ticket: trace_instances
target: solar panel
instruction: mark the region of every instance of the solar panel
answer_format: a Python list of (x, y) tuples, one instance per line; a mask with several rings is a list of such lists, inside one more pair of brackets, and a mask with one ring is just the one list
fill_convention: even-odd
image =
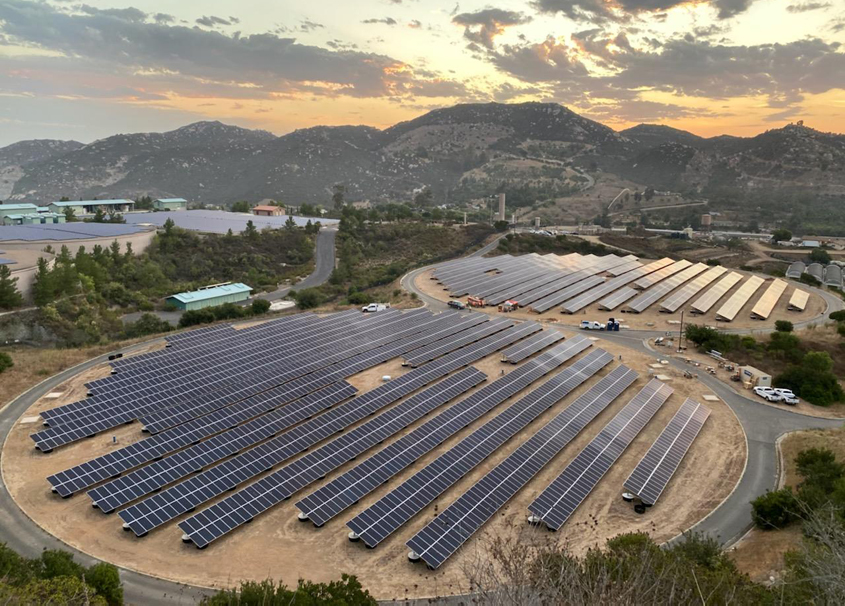
[(324, 227), (339, 224), (338, 220), (321, 217), (317, 219), (290, 215), (278, 216), (257, 216), (249, 214), (197, 209), (177, 212), (128, 213), (123, 216), (128, 224), (149, 223), (161, 228), (168, 219), (173, 220), (178, 227), (189, 230), (210, 233), (226, 234), (230, 228), (235, 233), (241, 233), (247, 228), (247, 222), (252, 221), (256, 229), (261, 230), (265, 228), (278, 229), (284, 228), (287, 220), (292, 218), (299, 228), (304, 226), (309, 222), (319, 221)]
[(512, 364), (516, 364), (547, 347), (564, 339), (563, 334), (556, 330), (549, 330), (535, 335), (503, 351), (502, 355), (502, 359)]
[(521, 294), (517, 299), (521, 307), (528, 307), (533, 302), (538, 301), (580, 281), (594, 276), (597, 272), (589, 270), (578, 270), (543, 286), (526, 292)]
[(751, 317), (764, 320), (768, 318), (777, 302), (785, 291), (787, 287), (787, 282), (776, 278), (754, 306), (751, 311)]
[(632, 270), (610, 280), (583, 293), (576, 297), (566, 301), (562, 306), (562, 311), (568, 313), (574, 313), (594, 302), (640, 278), (648, 275), (674, 263), (670, 258), (664, 258), (659, 260)]
[(113, 237), (133, 234), (145, 231), (143, 227), (131, 225), (100, 223), (91, 223), (76, 222), (68, 224), (44, 224), (5, 226), (0, 225), (0, 241), (30, 241), (47, 240), (60, 241), (101, 237)]
[(716, 311), (716, 318), (725, 321), (732, 321), (742, 308), (765, 281), (761, 276), (753, 276), (748, 280)]
[[(490, 471), (414, 536), (407, 544), (430, 568), (437, 568), (447, 559), (520, 490), (594, 418), (603, 410), (636, 379), (637, 373), (621, 365), (572, 404)], [(594, 364), (584, 370), (588, 376), (612, 361), (613, 356), (599, 350)], [(572, 376), (573, 382), (578, 381), (578, 376)]]
[(531, 304), (530, 309), (535, 312), (542, 313), (550, 309), (561, 302), (571, 298), (599, 284), (601, 284), (605, 281), (604, 277), (592, 275), (568, 287), (554, 293), (549, 296), (542, 299)]
[(472, 363), (541, 329), (536, 323), (524, 323), (440, 358), (374, 389), (324, 414), (283, 433), (259, 446), (247, 451), (120, 512), (120, 516), (131, 530), (140, 536), (218, 495), (292, 457), (320, 441), (344, 429), (427, 384)]
[(660, 306), (660, 311), (673, 313), (704, 288), (710, 284), (725, 273), (727, 269), (720, 266), (716, 266), (696, 278), (691, 282), (663, 301)]
[(403, 365), (415, 367), (435, 359), (440, 356), (460, 348), (468, 344), (476, 342), (484, 338), (513, 326), (515, 322), (498, 318), (458, 333), (453, 337), (437, 341), (426, 346), (411, 350), (403, 359)]
[[(567, 346), (573, 349), (559, 348), (559, 354), (547, 353), (527, 363), (446, 410), (299, 502), (296, 506), (317, 526), (321, 526), (364, 496), (382, 485), (422, 456), (468, 425), (488, 412), (522, 388), (526, 380), (532, 380), (551, 370), (580, 351), (583, 345), (570, 341)], [(574, 367), (580, 367), (584, 363), (579, 361)]]
[(604, 310), (611, 311), (626, 301), (638, 295), (639, 291), (629, 287), (625, 286), (599, 302), (599, 307)]
[[(564, 389), (564, 396), (571, 383), (565, 388), (561, 387), (561, 382), (550, 380), (529, 393), (473, 432), (377, 502), (351, 520), (347, 524), (368, 546), (373, 547), (395, 531), (466, 474), (546, 410), (558, 402), (562, 396), (559, 389)], [(564, 382), (571, 374), (583, 371), (587, 362), (574, 365), (569, 373), (560, 379)], [(566, 342), (570, 345), (577, 340), (585, 341), (584, 346), (589, 347), (590, 341), (581, 337)]]
[(687, 399), (653, 444), (623, 485), (628, 491), (637, 496), (647, 505), (654, 505), (663, 492), (710, 414), (710, 410), (691, 399)]
[(788, 303), (788, 309), (796, 311), (804, 311), (804, 310), (809, 299), (809, 292), (795, 289)]
[(471, 389), (487, 379), (484, 373), (473, 368), (468, 368), (425, 390), (349, 432), (253, 484), (237, 492), (198, 514), (180, 522), (179, 526), (197, 547), (203, 547), (289, 497), (303, 487), (315, 481), (416, 421), (429, 412)]
[(703, 314), (708, 312), (713, 306), (719, 300), (733, 287), (742, 280), (742, 275), (736, 272), (732, 272), (722, 279), (712, 287), (703, 295), (691, 304), (692, 311)]
[(657, 284), (649, 288), (639, 296), (627, 304), (628, 309), (635, 313), (640, 313), (644, 311), (658, 300), (685, 282), (696, 276), (707, 269), (707, 265), (703, 263), (698, 263), (679, 272), (661, 281)]
[(662, 280), (671, 276), (691, 266), (692, 262), (685, 260), (680, 260), (667, 267), (662, 268), (639, 279), (633, 283), (633, 288), (645, 289), (656, 284)]
[(529, 511), (540, 520), (551, 530), (558, 530), (589, 494), (622, 453), (672, 393), (672, 388), (656, 379), (652, 379), (600, 432), (567, 466), (563, 471), (529, 506)]

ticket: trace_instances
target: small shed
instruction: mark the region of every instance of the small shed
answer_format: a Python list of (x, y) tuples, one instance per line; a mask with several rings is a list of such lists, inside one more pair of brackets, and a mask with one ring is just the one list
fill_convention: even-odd
[(252, 208), (252, 213), (257, 216), (285, 216), (285, 209), (282, 207), (271, 205), (258, 205)]
[(772, 383), (772, 376), (752, 366), (743, 366), (739, 369), (741, 381), (749, 388), (758, 386), (763, 387), (771, 387)]
[(223, 284), (211, 285), (198, 290), (180, 293), (167, 297), (166, 302), (174, 305), (180, 310), (185, 311), (194, 310), (221, 305), (225, 303), (233, 303), (243, 301), (249, 298), (252, 288), (242, 283), (225, 283)]
[(183, 198), (165, 198), (163, 199), (158, 199), (154, 200), (153, 205), (156, 210), (163, 210), (170, 211), (187, 210), (188, 201)]

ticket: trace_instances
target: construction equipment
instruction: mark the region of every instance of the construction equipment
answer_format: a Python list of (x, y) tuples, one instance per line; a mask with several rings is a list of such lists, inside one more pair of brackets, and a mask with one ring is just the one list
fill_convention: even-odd
[(507, 313), (508, 312), (515, 311), (518, 307), (518, 302), (514, 300), (508, 300), (498, 306), (498, 311)]
[(469, 296), (467, 299), (467, 305), (470, 307), (476, 307), (480, 308), (485, 306), (485, 300), (479, 297)]

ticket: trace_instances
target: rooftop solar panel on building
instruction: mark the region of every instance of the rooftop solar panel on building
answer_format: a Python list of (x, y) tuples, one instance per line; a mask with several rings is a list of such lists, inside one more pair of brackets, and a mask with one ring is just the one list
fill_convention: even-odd
[(710, 414), (710, 410), (691, 399), (687, 399), (673, 418), (664, 429), (628, 478), (624, 483), (624, 487), (647, 505), (655, 504), (676, 471)]
[(534, 501), (529, 507), (529, 511), (540, 520), (551, 530), (558, 530), (570, 517), (633, 440), (673, 392), (672, 388), (654, 378), (628, 403), (566, 467), (563, 471)]

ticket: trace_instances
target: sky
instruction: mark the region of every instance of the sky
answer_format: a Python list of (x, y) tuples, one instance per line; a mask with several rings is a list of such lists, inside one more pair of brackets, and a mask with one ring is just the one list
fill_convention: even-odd
[(291, 1), (143, 0), (122, 3), (111, 0), (0, 0), (0, 146), (31, 138), (75, 139), (84, 143), (118, 133), (165, 131), (200, 120), (215, 120), (281, 134), (317, 125), (363, 124), (383, 128), (434, 109), (461, 103), (553, 101), (618, 130), (642, 123), (661, 123), (705, 136), (729, 135), (749, 136), (799, 120), (822, 131), (845, 132), (845, 0), (354, 0)]

